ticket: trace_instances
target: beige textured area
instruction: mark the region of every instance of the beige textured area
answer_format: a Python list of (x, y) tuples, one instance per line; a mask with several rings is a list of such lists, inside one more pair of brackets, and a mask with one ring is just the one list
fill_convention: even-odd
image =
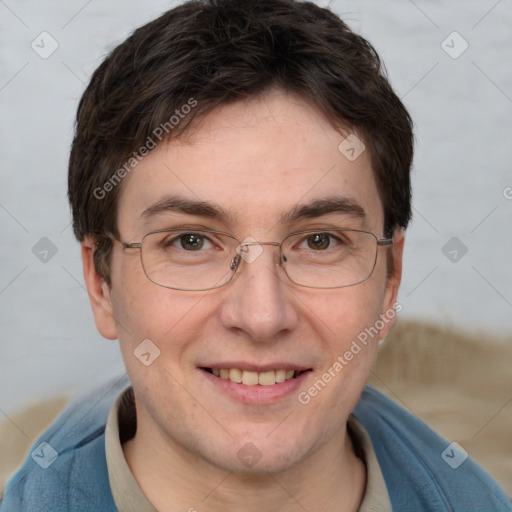
[(417, 321), (409, 320), (396, 322), (387, 340), (383, 343), (370, 383), (430, 426), (449, 442), (455, 441), (500, 484), (508, 495), (512, 497), (512, 337), (502, 338), (486, 333), (470, 333)]
[[(470, 334), (417, 321), (396, 321), (390, 335), (382, 347), (370, 383), (428, 424), (449, 442), (456, 441), (492, 476), (497, 480), (508, 495), (512, 495), (512, 338), (502, 339), (484, 333)], [(62, 396), (32, 405), (0, 423), (0, 491), (4, 487), (6, 480), (24, 460), (31, 445), (42, 431), (52, 422), (67, 402), (69, 397)]]

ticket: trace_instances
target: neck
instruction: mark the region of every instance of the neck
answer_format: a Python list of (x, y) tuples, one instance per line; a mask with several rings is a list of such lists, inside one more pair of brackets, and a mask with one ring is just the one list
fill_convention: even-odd
[(351, 440), (345, 427), (314, 453), (289, 469), (276, 473), (267, 472), (255, 473), (235, 473), (216, 466), (160, 434), (150, 431), (139, 424), (134, 438), (122, 446), (128, 464), (145, 495), (159, 512), (182, 510), (193, 512), (236, 510), (246, 512), (294, 512), (300, 510), (350, 512), (358, 510), (365, 490), (366, 472), (364, 464), (355, 456)]

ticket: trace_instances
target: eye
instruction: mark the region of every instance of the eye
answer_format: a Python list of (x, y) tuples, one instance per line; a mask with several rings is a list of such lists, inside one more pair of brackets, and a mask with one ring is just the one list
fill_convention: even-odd
[(181, 247), (187, 250), (194, 250), (192, 251), (200, 250), (204, 245), (206, 240), (203, 236), (192, 233), (188, 233), (180, 236), (179, 240)]
[[(331, 248), (335, 245), (342, 243), (342, 242), (339, 238), (332, 235), (333, 234), (319, 232), (321, 233), (314, 233), (305, 238), (303, 242), (307, 242), (307, 247), (316, 251), (320, 251), (325, 250)], [(299, 248), (304, 248), (303, 246)]]
[(163, 245), (166, 247), (170, 247), (171, 246), (179, 249), (183, 249), (187, 251), (199, 251), (204, 248), (207, 249), (212, 247), (211, 241), (205, 236), (198, 233), (189, 232), (191, 233), (184, 233), (165, 240)]

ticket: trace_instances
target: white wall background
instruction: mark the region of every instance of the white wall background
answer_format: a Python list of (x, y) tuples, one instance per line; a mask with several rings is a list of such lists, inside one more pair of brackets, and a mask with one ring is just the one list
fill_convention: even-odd
[[(415, 219), (408, 230), (403, 283), (400, 298), (403, 317), (418, 317), (468, 328), (486, 328), (502, 334), (512, 329), (512, 17), (512, 0), (467, 0), (437, 1), (409, 0), (367, 1), (331, 0), (330, 7), (371, 41), (386, 63), (391, 82), (415, 119), (417, 143), (413, 178)], [(124, 371), (117, 343), (105, 340), (96, 332), (82, 276), (79, 245), (73, 238), (66, 195), (67, 161), (75, 109), (89, 77), (108, 51), (135, 29), (177, 3), (161, 0), (88, 0), (1, 0), (0, 5), (0, 121), (1, 125), (0, 182), (0, 312), (1, 316), (0, 397), (0, 419), (32, 401), (53, 392), (80, 390)], [(57, 252), (44, 263), (33, 254), (33, 247), (45, 236)], [(51, 49), (51, 39), (39, 35), (46, 30), (59, 45), (55, 52), (44, 60), (30, 47), (45, 38), (44, 52)], [(458, 261), (452, 262), (442, 251), (452, 237), (457, 237), (459, 247), (449, 246), (446, 252), (458, 250)], [(455, 30), (461, 35), (448, 37)], [(461, 257), (463, 245), (468, 251)]]

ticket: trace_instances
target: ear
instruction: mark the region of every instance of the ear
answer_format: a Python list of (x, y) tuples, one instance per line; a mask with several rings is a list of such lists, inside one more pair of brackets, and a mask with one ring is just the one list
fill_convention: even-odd
[(394, 244), (388, 250), (393, 250), (394, 266), (392, 275), (387, 280), (384, 294), (383, 307), (381, 317), (385, 326), (380, 330), (379, 337), (379, 341), (386, 338), (390, 329), (394, 322), (397, 314), (402, 309), (402, 305), (397, 302), (398, 292), (401, 281), (402, 273), (402, 262), (405, 238), (403, 228), (396, 228), (393, 235)]
[(91, 237), (86, 237), (81, 245), (82, 260), (84, 277), (93, 312), (97, 329), (103, 337), (113, 340), (117, 338), (117, 329), (113, 311), (110, 293), (110, 288), (105, 279), (97, 273), (94, 263), (94, 253), (96, 246)]

